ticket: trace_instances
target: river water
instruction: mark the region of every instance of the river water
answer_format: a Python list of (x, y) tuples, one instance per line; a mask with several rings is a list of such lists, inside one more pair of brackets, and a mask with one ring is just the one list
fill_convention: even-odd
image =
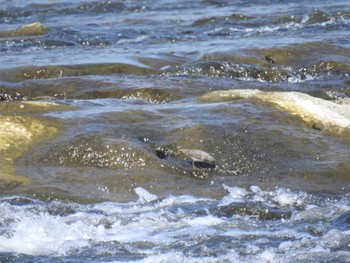
[[(294, 1), (156, 0), (92, 1), (0, 0), (0, 166), (0, 262), (350, 262), (350, 7), (348, 1)], [(215, 165), (195, 164), (178, 149), (201, 150), (215, 158)]]

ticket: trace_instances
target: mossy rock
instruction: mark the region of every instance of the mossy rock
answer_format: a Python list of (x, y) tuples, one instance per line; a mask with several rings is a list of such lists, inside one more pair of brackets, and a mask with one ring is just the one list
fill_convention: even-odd
[(34, 22), (34, 23), (26, 25), (14, 30), (0, 32), (0, 37), (4, 38), (9, 37), (29, 36), (38, 36), (48, 34), (51, 30), (47, 27), (43, 25), (39, 22)]
[[(33, 102), (25, 102), (24, 104), (17, 102), (12, 103), (4, 103), (0, 104), (0, 110), (3, 115), (0, 115), (0, 166), (2, 167), (0, 177), (0, 185), (10, 185), (15, 182), (20, 184), (31, 182), (27, 177), (16, 175), (14, 165), (17, 159), (29, 150), (33, 146), (41, 142), (52, 138), (58, 134), (60, 129), (60, 126), (58, 122), (47, 118), (30, 116), (25, 114), (20, 116), (21, 110), (23, 114), (24, 108), (28, 107), (29, 112), (44, 112), (53, 108), (57, 109), (62, 108), (65, 106), (51, 103)], [(21, 105), (26, 105), (22, 107)]]

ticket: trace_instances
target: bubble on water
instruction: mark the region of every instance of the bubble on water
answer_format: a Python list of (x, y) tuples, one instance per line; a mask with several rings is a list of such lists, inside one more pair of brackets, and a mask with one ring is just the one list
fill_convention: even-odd
[(233, 201), (242, 201), (242, 198), (248, 194), (248, 191), (243, 188), (238, 187), (228, 186), (224, 184), (223, 185), (224, 189), (228, 191), (229, 193), (229, 195), (223, 198), (225, 199), (222, 200), (222, 204), (229, 203), (230, 203)]
[(275, 197), (272, 199), (275, 201), (281, 206), (292, 206), (297, 205), (295, 206), (300, 206), (302, 205), (304, 200), (307, 196), (307, 194), (302, 192), (300, 193), (294, 193), (287, 189), (280, 188), (275, 191)]
[[(83, 257), (92, 253), (97, 256), (109, 254), (114, 255), (110, 260), (121, 260), (124, 256), (130, 257), (136, 262), (271, 262), (287, 262), (295, 256), (300, 260), (318, 258), (327, 252), (331, 253), (327, 256), (331, 260), (340, 255), (343, 257), (349, 254), (350, 231), (341, 231), (333, 227), (333, 221), (349, 209), (350, 202), (344, 196), (342, 200), (313, 198), (310, 194), (290, 191), (282, 188), (267, 192), (256, 186), (252, 186), (248, 189), (225, 185), (228, 194), (220, 200), (200, 198), (192, 196), (169, 196), (162, 199), (140, 187), (134, 189), (138, 196), (137, 201), (125, 203), (107, 202), (87, 205), (61, 202), (60, 201), (46, 202), (26, 198), (10, 197), (0, 199), (1, 222), (0, 227), (0, 252), (41, 256), (53, 256), (57, 257), (72, 256)], [(284, 210), (293, 212), (291, 218), (277, 217), (261, 217), (260, 214)], [(272, 210), (266, 212), (266, 208)]]
[(203, 217), (198, 217), (191, 219), (185, 219), (184, 222), (191, 226), (197, 226), (195, 227), (202, 226), (212, 226), (219, 225), (223, 223), (224, 223), (224, 221), (214, 216), (209, 216), (211, 215)]

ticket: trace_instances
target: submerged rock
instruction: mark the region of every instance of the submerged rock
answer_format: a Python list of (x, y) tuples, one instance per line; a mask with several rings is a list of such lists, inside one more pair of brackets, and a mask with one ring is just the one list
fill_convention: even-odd
[(59, 66), (31, 66), (14, 68), (2, 70), (0, 72), (0, 78), (4, 81), (14, 81), (12, 82), (22, 81), (30, 79), (43, 79), (76, 76), (98, 75), (121, 74), (130, 74), (143, 75), (157, 73), (159, 71), (148, 68), (141, 67), (133, 65), (120, 63), (112, 64), (106, 63), (108, 64), (89, 64), (71, 65), (67, 66), (63, 65)]
[(112, 169), (118, 169), (139, 168), (150, 167), (155, 164), (153, 159), (146, 150), (141, 148), (137, 143), (124, 139), (108, 138), (109, 135), (100, 133), (98, 134), (92, 134), (87, 136), (83, 135), (78, 136), (67, 142), (58, 144), (51, 149), (49, 154), (44, 159), (45, 162), (65, 167), (90, 167)]
[(49, 111), (62, 110), (72, 108), (72, 107), (67, 105), (50, 102), (40, 101), (23, 101), (19, 102), (11, 102), (1, 103), (0, 106), (0, 110), (1, 114), (6, 114), (10, 115), (14, 114), (18, 114), (25, 113), (23, 114), (44, 113)]
[(82, 94), (79, 98), (87, 99), (106, 98), (116, 98), (128, 100), (135, 99), (139, 99), (153, 103), (166, 103), (178, 98), (178, 95), (170, 91), (164, 89), (156, 88), (141, 88), (133, 89), (129, 88), (125, 89), (103, 90), (98, 90), (89, 92)]
[(50, 29), (43, 25), (39, 22), (34, 22), (34, 23), (26, 25), (14, 30), (0, 32), (0, 37), (4, 37), (2, 38), (9, 37), (28, 36), (35, 36), (44, 35), (50, 32)]
[[(259, 48), (255, 49), (235, 49), (230, 51), (220, 52), (215, 52), (203, 55), (195, 66), (200, 70), (206, 72), (205, 65), (213, 62), (222, 64), (222, 68), (219, 72), (223, 72), (228, 76), (225, 72), (230, 72), (232, 77), (239, 76), (244, 76), (243, 73), (247, 73), (247, 76), (254, 77), (254, 71), (263, 74), (265, 70), (267, 79), (261, 78), (261, 80), (269, 81), (269, 79), (273, 79), (273, 75), (281, 74), (282, 80), (289, 75), (297, 75), (302, 73), (301, 71), (305, 71), (309, 74), (314, 75), (319, 75), (326, 71), (330, 71), (337, 74), (338, 72), (348, 74), (349, 72), (349, 59), (350, 51), (346, 48), (326, 42), (316, 42), (296, 43), (284, 46), (263, 49)], [(225, 65), (231, 65), (227, 70)], [(238, 67), (232, 67), (232, 65), (238, 65)]]
[(236, 79), (254, 79), (265, 82), (274, 82), (287, 81), (290, 76), (287, 70), (278, 68), (269, 68), (258, 66), (242, 64), (243, 63), (212, 61), (207, 61), (203, 62), (201, 61), (199, 62), (193, 63), (184, 67), (177, 68), (178, 73), (191, 74), (200, 74), (208, 76), (222, 77), (226, 77)]
[(276, 207), (272, 207), (261, 203), (249, 202), (241, 203), (243, 202), (234, 202), (230, 204), (223, 206), (219, 206), (209, 212), (215, 215), (221, 217), (231, 217), (235, 215), (242, 215), (247, 216), (245, 215), (255, 216), (262, 220), (272, 220), (289, 219), (292, 213), (290, 210)]
[(314, 24), (327, 22), (330, 21), (331, 17), (330, 17), (325, 13), (317, 9), (314, 9), (312, 13), (305, 22), (308, 25)]
[(250, 53), (263, 58), (268, 62), (280, 65), (298, 67), (312, 67), (313, 64), (317, 63), (321, 63), (329, 60), (330, 55), (337, 56), (337, 63), (342, 64), (345, 68), (350, 65), (348, 63), (349, 49), (344, 48), (339, 46), (324, 42), (308, 42), (300, 44), (293, 44), (280, 48), (264, 49), (250, 50)]
[(329, 101), (310, 96), (310, 95), (298, 92), (266, 92), (258, 90), (230, 90), (226, 91), (218, 91), (210, 93), (200, 97), (200, 100), (206, 102), (219, 102), (245, 98), (249, 98), (259, 102), (271, 104), (278, 108), (291, 114), (297, 116), (313, 128), (320, 130), (328, 134), (342, 134), (340, 135), (350, 134), (350, 106), (347, 104), (339, 104), (334, 101)]

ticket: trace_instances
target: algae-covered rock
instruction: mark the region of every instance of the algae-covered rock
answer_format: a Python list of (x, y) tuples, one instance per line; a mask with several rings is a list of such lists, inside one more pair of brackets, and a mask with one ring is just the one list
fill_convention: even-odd
[(9, 37), (28, 36), (37, 36), (44, 35), (50, 32), (50, 29), (39, 22), (36, 22), (26, 25), (14, 30), (0, 32), (0, 37), (4, 37), (2, 38)]
[(158, 73), (160, 71), (149, 68), (141, 67), (138, 66), (120, 63), (114, 64), (91, 64), (71, 65), (67, 66), (63, 65), (59, 66), (34, 66), (13, 68), (0, 71), (0, 78), (4, 81), (14, 81), (12, 82), (22, 81), (30, 79), (42, 79), (75, 76), (98, 75), (121, 74), (129, 74), (144, 75)]
[(26, 113), (24, 114), (43, 113), (50, 111), (61, 110), (71, 108), (71, 107), (67, 105), (49, 102), (41, 101), (23, 101), (19, 102), (11, 102), (1, 103), (0, 106), (0, 111), (1, 115), (10, 114), (8, 115)]
[(226, 91), (218, 91), (210, 93), (200, 97), (200, 101), (211, 102), (215, 102), (226, 101), (245, 98), (249, 98), (261, 103), (266, 103), (271, 104), (278, 108), (291, 114), (299, 117), (313, 128), (319, 129), (328, 134), (350, 134), (350, 106), (345, 103), (340, 104), (334, 101), (330, 101), (310, 96), (310, 95), (298, 92), (265, 92), (257, 90), (230, 90)]
[(287, 66), (306, 67), (311, 66), (316, 63), (321, 63), (324, 61), (328, 61), (330, 55), (337, 58), (338, 67), (346, 67), (348, 64), (348, 58), (350, 53), (348, 49), (335, 45), (329, 43), (321, 42), (308, 42), (300, 44), (294, 44), (280, 48), (266, 49), (251, 50), (250, 52), (253, 54), (259, 55), (263, 58), (269, 63)]
[(305, 22), (308, 25), (320, 23), (326, 22), (330, 21), (331, 17), (330, 17), (325, 13), (317, 9), (315, 9)]
[(85, 93), (80, 96), (79, 95), (79, 99), (85, 99), (108, 98), (116, 98), (128, 100), (131, 99), (139, 99), (151, 102), (152, 103), (164, 103), (169, 102), (180, 97), (173, 92), (165, 89), (157, 88), (139, 88), (133, 89), (129, 88), (125, 89), (103, 90), (98, 90)]
[(346, 48), (326, 42), (320, 42), (315, 42), (295, 43), (285, 46), (269, 48), (243, 49), (238, 49), (222, 52), (216, 52), (205, 54), (200, 58), (199, 62), (214, 62), (239, 64), (245, 68), (249, 65), (258, 69), (275, 70), (281, 71), (282, 73), (289, 68), (301, 68), (310, 71), (314, 71), (318, 72), (318, 64), (322, 65), (320, 70), (324, 70), (328, 64), (336, 70), (340, 69), (344, 71), (348, 70), (350, 50)]
[(11, 103), (4, 103), (0, 104), (0, 111), (2, 115), (0, 115), (0, 164), (1, 168), (0, 177), (0, 182), (5, 184), (22, 183), (30, 183), (29, 179), (23, 176), (19, 176), (15, 174), (14, 164), (16, 160), (32, 147), (34, 145), (40, 142), (51, 138), (58, 134), (59, 130), (59, 125), (56, 121), (50, 120), (46, 118), (30, 116), (25, 114), (19, 115), (20, 111), (24, 111), (27, 107), (30, 112), (42, 112), (54, 108), (64, 108), (64, 106), (52, 103), (38, 102), (26, 102), (22, 103), (15, 102)]
[(111, 169), (119, 169), (138, 168), (149, 167), (154, 165), (155, 156), (151, 156), (146, 150), (141, 148), (137, 143), (123, 139), (107, 138), (108, 136), (101, 133), (87, 136), (78, 136), (72, 140), (62, 143), (56, 145), (45, 158), (45, 162), (52, 164), (59, 165), (63, 167), (93, 167)]

